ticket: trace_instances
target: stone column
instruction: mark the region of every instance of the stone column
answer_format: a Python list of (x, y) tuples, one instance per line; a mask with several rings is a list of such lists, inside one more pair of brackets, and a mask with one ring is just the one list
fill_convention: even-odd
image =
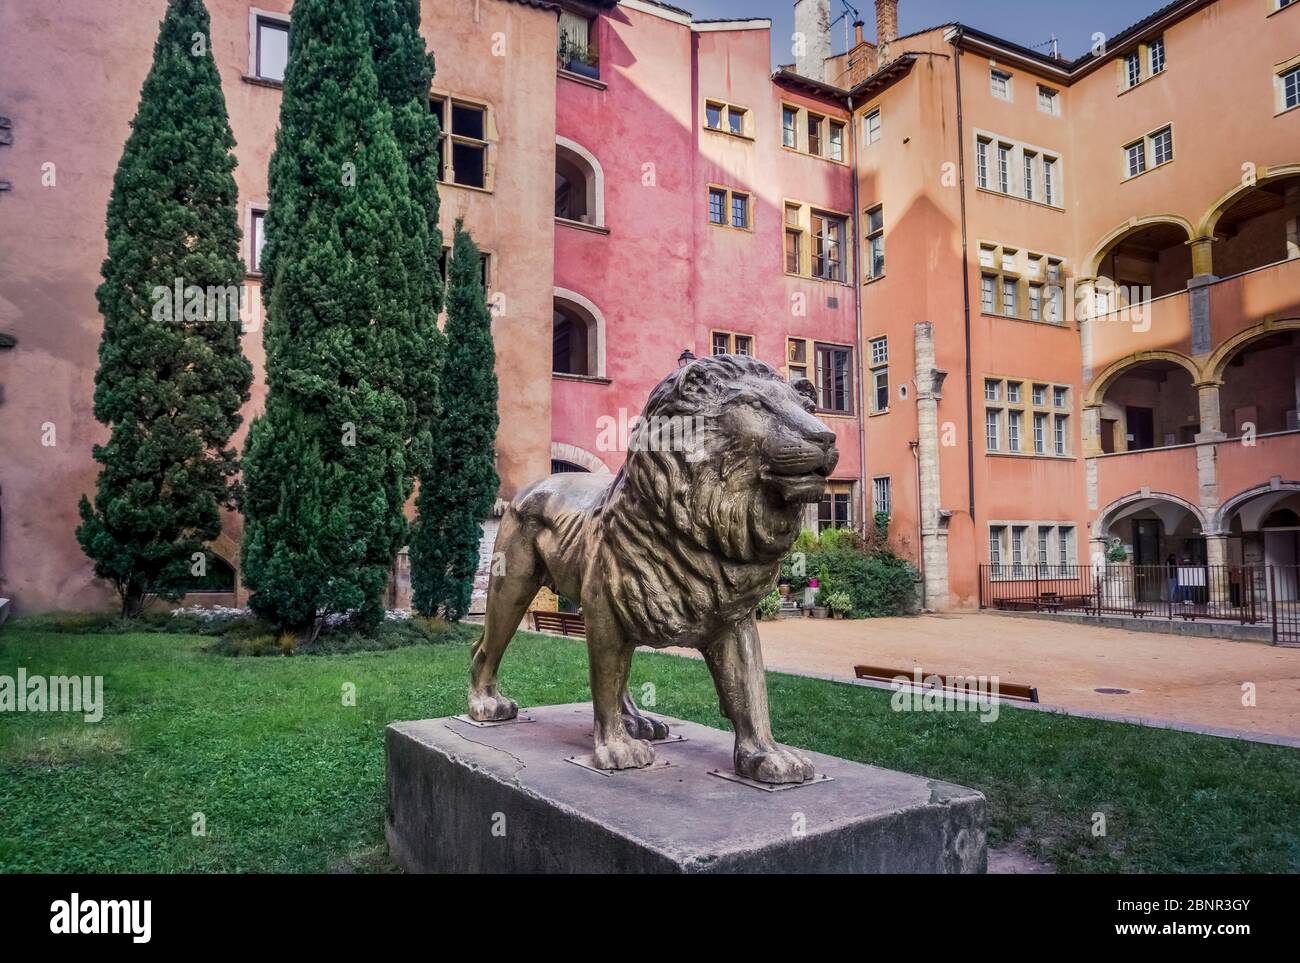
[(1187, 242), (1191, 249), (1192, 270), (1194, 277), (1213, 276), (1213, 237), (1198, 237)]
[(935, 368), (935, 353), (932, 322), (921, 322), (914, 325), (916, 403), (917, 417), (922, 553), (924, 564), (924, 606), (932, 610), (941, 611), (949, 607), (948, 547), (946, 519), (941, 515), (938, 421), (938, 394), (944, 375)]
[(1194, 386), (1198, 393), (1199, 417), (1199, 431), (1196, 437), (1196, 442), (1221, 440), (1226, 437), (1222, 429), (1222, 425), (1219, 393), (1222, 382), (1218, 381), (1198, 382)]
[(1221, 567), (1227, 566), (1227, 534), (1205, 534), (1208, 570), (1208, 601), (1211, 606), (1227, 608), (1230, 604), (1229, 583), (1226, 570)]
[(1091, 458), (1103, 453), (1101, 416), (1102, 406), (1098, 405), (1087, 405), (1083, 407), (1082, 440), (1084, 458)]

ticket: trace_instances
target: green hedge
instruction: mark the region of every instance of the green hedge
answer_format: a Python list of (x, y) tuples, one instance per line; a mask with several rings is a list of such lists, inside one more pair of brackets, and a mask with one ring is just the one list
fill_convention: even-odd
[(818, 580), (817, 605), (826, 605), (830, 596), (837, 592), (845, 592), (852, 599), (848, 618), (862, 618), (912, 614), (916, 609), (916, 571), (912, 565), (886, 549), (869, 550), (852, 530), (833, 530), (822, 532), (820, 540), (810, 531), (802, 532), (782, 564), (781, 578), (790, 584), (792, 592), (801, 594), (812, 577)]

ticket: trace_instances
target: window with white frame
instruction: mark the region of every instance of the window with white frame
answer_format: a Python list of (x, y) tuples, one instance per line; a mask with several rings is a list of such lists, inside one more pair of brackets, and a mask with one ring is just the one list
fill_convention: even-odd
[(1010, 162), (1011, 148), (1005, 144), (998, 144), (998, 190), (1004, 194), (1010, 194)]
[(1279, 95), (1279, 109), (1283, 111), (1300, 106), (1300, 66), (1296, 66), (1277, 74), (1277, 80)]
[(990, 85), (993, 96), (1006, 101), (1012, 101), (1012, 75), (1005, 71), (993, 67), (990, 72)]
[(1033, 152), (1025, 151), (1023, 155), (1023, 172), (1024, 194), (1026, 199), (1031, 201), (1035, 199), (1034, 195), (1036, 156)]
[(1046, 204), (1055, 206), (1058, 202), (1057, 197), (1056, 180), (1057, 162), (1055, 158), (1044, 157), (1042, 165), (1044, 182), (1043, 199)]
[(872, 389), (871, 405), (873, 414), (889, 410), (888, 337), (879, 337), (869, 340), (870, 362), (870, 374)]
[(875, 108), (865, 115), (863, 121), (863, 140), (864, 146), (869, 146), (879, 141), (881, 137), (881, 108)]
[(1005, 532), (1005, 526), (989, 526), (989, 563), (995, 577), (1001, 576), (1002, 552), (1002, 544)]
[(989, 314), (995, 313), (996, 309), (995, 295), (997, 280), (997, 276), (987, 275), (981, 275), (981, 309), (984, 313)]
[(250, 221), (248, 269), (250, 273), (261, 274), (262, 253), (265, 243), (265, 210), (255, 209), (251, 211)]
[(991, 142), (985, 139), (978, 139), (976, 145), (976, 174), (978, 188), (989, 188), (989, 154)]
[(1124, 63), (1126, 86), (1130, 88), (1137, 85), (1142, 80), (1141, 69), (1141, 56), (1139, 51), (1133, 51), (1126, 55), (1124, 59)]
[(1066, 456), (1068, 453), (1068, 436), (1067, 427), (1068, 419), (1066, 415), (1054, 415), (1054, 453), (1059, 456)]
[(1165, 46), (1163, 37), (1151, 40), (1147, 47), (1149, 71), (1152, 76), (1159, 74), (1165, 69)]
[(254, 37), (253, 74), (256, 78), (277, 83), (283, 83), (288, 56), (289, 23), (287, 19), (259, 14), (254, 17)]
[(1038, 111), (1051, 115), (1059, 115), (1059, 91), (1041, 84), (1037, 86), (1038, 96)]
[(1063, 456), (1068, 455), (1069, 386), (1051, 385), (1014, 378), (985, 378), (983, 391), (986, 410), (986, 448), (991, 453), (1030, 454), (1024, 435), (1027, 425), (1032, 428), (1032, 454), (1042, 456), (1052, 454)]
[(705, 103), (705, 125), (708, 129), (743, 137), (751, 137), (750, 122), (750, 113), (748, 109), (724, 102), (710, 100)]
[(1150, 136), (1152, 160), (1152, 166), (1156, 167), (1169, 162), (1173, 159), (1173, 144), (1171, 127), (1165, 127)]
[(887, 517), (892, 516), (892, 505), (891, 480), (890, 476), (878, 476), (873, 478), (873, 515), (883, 515)]
[(1032, 321), (1042, 321), (1042, 285), (1038, 284), (1031, 284), (1028, 286), (1029, 318)]
[(1033, 412), (1033, 431), (1034, 453), (1040, 455), (1047, 454), (1047, 437), (1048, 415), (1044, 412)]
[(999, 451), (1001, 447), (1001, 413), (999, 409), (987, 408), (986, 413), (986, 447), (988, 451)]
[(885, 272), (885, 244), (883, 222), (883, 206), (878, 205), (866, 211), (867, 243), (868, 254), (867, 261), (867, 276), (870, 280), (882, 277)]
[(794, 149), (798, 149), (798, 109), (787, 105), (782, 108), (783, 138), (783, 146)]
[(811, 216), (812, 232), (812, 276), (835, 281), (844, 281), (846, 277), (843, 258), (843, 241), (845, 236), (847, 221), (845, 217), (817, 211), (813, 211)]
[(1026, 552), (1025, 540), (1028, 529), (1028, 525), (1012, 525), (1011, 530), (1011, 551), (1012, 577), (1025, 577)]
[(1008, 451), (1019, 454), (1021, 447), (1021, 428), (1023, 416), (1021, 410), (1009, 409), (1007, 413), (1007, 439)]
[(993, 579), (1017, 579), (1067, 576), (1076, 560), (1075, 539), (1075, 525), (1055, 522), (999, 521), (988, 526), (989, 572)]
[(1004, 278), (1002, 285), (1002, 313), (1008, 317), (1018, 317), (1017, 281), (1012, 278)]

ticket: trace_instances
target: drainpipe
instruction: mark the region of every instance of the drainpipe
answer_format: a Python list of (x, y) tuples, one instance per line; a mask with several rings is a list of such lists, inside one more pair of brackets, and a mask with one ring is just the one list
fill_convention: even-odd
[(858, 131), (852, 96), (847, 96), (846, 103), (850, 116), (849, 128), (853, 146), (852, 151), (853, 163), (851, 167), (853, 208), (851, 222), (854, 233), (853, 284), (855, 308), (857, 398), (855, 398), (858, 420), (860, 478), (859, 509), (863, 537), (867, 535), (866, 490), (867, 475), (865, 433), (865, 403), (863, 321), (861, 297), (863, 288), (860, 281), (861, 251), (860, 214), (857, 158), (858, 148)]
[(951, 40), (954, 50), (954, 57), (957, 109), (958, 153), (964, 319), (964, 348), (965, 396), (967, 420), (966, 430), (968, 473), (968, 509), (973, 527), (975, 520), (973, 407), (971, 348), (971, 313), (965, 168), (964, 153), (965, 143), (960, 51), (959, 43), (964, 32), (959, 26)]
[(925, 564), (923, 534), (923, 507), (921, 485), (921, 470), (919, 456), (919, 409), (917, 409), (918, 431), (918, 440), (909, 442), (909, 447), (914, 458), (917, 517), (916, 531), (917, 537), (917, 567), (921, 580), (922, 607), (924, 610), (926, 601), (925, 592)]

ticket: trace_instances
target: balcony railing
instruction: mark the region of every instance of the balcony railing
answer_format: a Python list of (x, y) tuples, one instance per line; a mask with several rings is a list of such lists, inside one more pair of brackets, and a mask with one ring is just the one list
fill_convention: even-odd
[(979, 608), (1046, 613), (1072, 613), (1189, 620), (1227, 620), (1243, 624), (1272, 623), (1274, 642), (1300, 644), (1300, 565), (1134, 565), (1130, 564), (1046, 565), (1011, 562), (979, 565)]

